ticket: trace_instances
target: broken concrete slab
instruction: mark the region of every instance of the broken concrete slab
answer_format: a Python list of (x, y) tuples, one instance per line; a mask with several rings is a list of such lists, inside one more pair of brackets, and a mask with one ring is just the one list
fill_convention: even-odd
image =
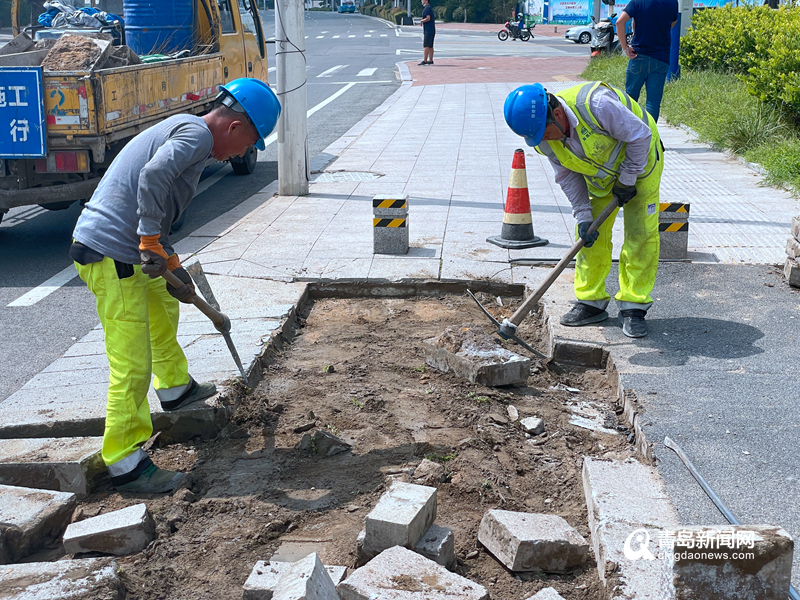
[(583, 564), (588, 557), (589, 543), (562, 518), (556, 515), (527, 513), (499, 510), (490, 510), (484, 516), (479, 527), (478, 538), (480, 543), (511, 571), (540, 571), (558, 573), (570, 570)]
[(564, 600), (563, 598), (554, 588), (550, 587), (541, 590), (526, 600)]
[[(290, 568), (293, 563), (285, 562), (272, 562), (258, 561), (244, 585), (243, 600), (269, 600), (273, 598), (274, 592), (283, 573)], [(334, 585), (338, 585), (345, 577), (347, 568), (342, 566), (329, 566), (324, 566)]]
[(16, 562), (55, 542), (67, 526), (77, 503), (76, 495), (71, 493), (12, 486), (0, 485), (0, 565)]
[(441, 464), (424, 458), (414, 470), (413, 477), (416, 482), (421, 485), (431, 486), (443, 481), (445, 477), (445, 467)]
[(605, 427), (596, 420), (573, 414), (569, 419), (569, 423), (578, 427), (599, 433), (618, 436), (619, 432)]
[(305, 434), (298, 444), (298, 449), (310, 451), (319, 456), (328, 457), (347, 451), (353, 447), (350, 444), (342, 440), (333, 434), (323, 430), (317, 430), (312, 434)]
[(10, 565), (0, 570), (0, 598), (13, 598), (17, 600), (124, 600), (126, 593), (125, 587), (117, 575), (118, 567), (115, 561), (106, 558), (77, 560), (62, 560), (54, 562), (39, 562)]
[[(102, 436), (104, 429), (107, 388), (107, 383), (66, 385), (36, 388), (36, 377), (0, 404), (0, 439)], [(213, 400), (198, 402), (178, 411), (162, 411), (152, 389), (147, 398), (151, 406), (154, 431), (159, 431), (172, 442), (184, 441), (196, 436), (207, 438), (215, 436), (229, 421), (233, 411), (233, 405), (221, 405)], [(61, 375), (66, 381), (70, 376), (67, 371), (61, 371)], [(55, 362), (68, 360), (62, 358)]]
[(414, 551), (431, 560), (449, 569), (454, 568), (456, 559), (455, 554), (454, 536), (452, 530), (448, 528), (442, 527), (434, 523), (425, 532), (420, 540), (415, 547)]
[(666, 553), (667, 567), (671, 574), (668, 590), (675, 593), (670, 597), (676, 600), (688, 600), (696, 598), (707, 600), (727, 600), (733, 598), (757, 598), (761, 600), (783, 600), (789, 597), (793, 551), (793, 540), (786, 531), (779, 527), (766, 525), (713, 525), (709, 526), (682, 526), (678, 528), (664, 530), (663, 538), (668, 539), (673, 551)]
[[(595, 459), (586, 457), (583, 466), (583, 481), (593, 547), (600, 580), (608, 587), (607, 573), (618, 573), (615, 579), (617, 595), (634, 597), (638, 600), (661, 600), (661, 590), (667, 577), (667, 571), (663, 549), (649, 542), (658, 538), (662, 529), (679, 526), (678, 517), (667, 496), (663, 481), (655, 469), (632, 459), (622, 461)], [(646, 549), (656, 560), (631, 560), (625, 556), (624, 547), (634, 548), (633, 539), (637, 539), (635, 551), (639, 553)]]
[(365, 554), (373, 556), (393, 546), (401, 546), (411, 549), (415, 547), (424, 533), (435, 522), (437, 507), (437, 492), (436, 488), (394, 481), (386, 493), (384, 493), (373, 510), (365, 518), (365, 536), (363, 546)]
[(525, 385), (530, 373), (530, 359), (505, 349), (498, 339), (493, 336), (483, 333), (481, 325), (467, 323), (460, 326), (450, 326), (439, 337), (426, 340), (422, 344), (427, 364), (443, 372), (452, 372), (458, 376), (488, 387), (511, 385)]
[(337, 588), (342, 600), (372, 600), (378, 598), (382, 600), (489, 600), (489, 594), (485, 588), (472, 581), (449, 571), (442, 566), (406, 548), (397, 546), (384, 551), (366, 565), (356, 570), (343, 582)]
[(523, 430), (527, 433), (531, 435), (539, 435), (545, 432), (545, 425), (543, 420), (539, 418), (535, 417), (527, 417), (520, 420), (519, 422)]
[(33, 487), (41, 489), (75, 493), (79, 498), (87, 496), (90, 491), (89, 483), (97, 475), (107, 470), (101, 458), (102, 437), (83, 437), (81, 438), (41, 438), (0, 440), (0, 484)]
[(118, 555), (128, 555), (142, 550), (155, 538), (155, 523), (146, 505), (142, 503), (130, 507), (96, 516), (70, 525), (64, 534), (63, 543), (65, 552), (72, 554), (87, 552), (99, 552)]
[(312, 554), (290, 565), (281, 576), (275, 589), (274, 600), (340, 600), (336, 587), (322, 563), (317, 553)]

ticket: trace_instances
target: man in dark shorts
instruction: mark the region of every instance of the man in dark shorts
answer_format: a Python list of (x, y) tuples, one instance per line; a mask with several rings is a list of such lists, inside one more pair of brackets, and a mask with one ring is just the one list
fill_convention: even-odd
[(433, 65), (433, 46), (435, 34), (435, 22), (434, 13), (430, 5), (429, 0), (422, 0), (423, 10), (421, 24), (423, 28), (423, 61), (418, 65)]

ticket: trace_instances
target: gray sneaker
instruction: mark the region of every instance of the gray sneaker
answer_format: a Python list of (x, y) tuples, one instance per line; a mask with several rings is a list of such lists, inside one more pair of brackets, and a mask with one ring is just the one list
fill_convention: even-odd
[(571, 327), (577, 327), (604, 321), (608, 318), (608, 314), (605, 310), (597, 308), (593, 306), (579, 302), (573, 304), (573, 308), (560, 319), (560, 324)]
[(174, 411), (194, 402), (208, 398), (216, 393), (216, 388), (215, 384), (208, 382), (199, 384), (192, 378), (190, 384), (186, 391), (180, 397), (175, 400), (166, 402), (161, 400), (161, 406), (164, 411)]
[(145, 469), (137, 479), (122, 485), (115, 486), (116, 491), (147, 494), (160, 494), (174, 491), (181, 484), (185, 477), (184, 473), (159, 468), (152, 464)]

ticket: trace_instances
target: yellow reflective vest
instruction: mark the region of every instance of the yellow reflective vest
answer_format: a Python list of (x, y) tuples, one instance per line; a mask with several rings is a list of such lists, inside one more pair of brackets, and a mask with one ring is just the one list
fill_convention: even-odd
[(591, 101), (594, 94), (603, 88), (613, 91), (627, 108), (650, 127), (652, 134), (648, 159), (643, 173), (637, 179), (642, 179), (651, 173), (658, 158), (658, 148), (660, 140), (655, 121), (637, 102), (633, 102), (626, 93), (602, 82), (591, 82), (577, 85), (555, 94), (571, 108), (578, 120), (578, 124), (573, 135), (577, 135), (586, 158), (580, 158), (567, 148), (561, 140), (544, 141), (535, 147), (538, 152), (550, 158), (555, 158), (564, 168), (583, 174), (590, 195), (597, 196), (608, 195), (620, 172), (620, 167), (624, 160), (626, 143), (613, 138), (601, 126), (591, 111)]

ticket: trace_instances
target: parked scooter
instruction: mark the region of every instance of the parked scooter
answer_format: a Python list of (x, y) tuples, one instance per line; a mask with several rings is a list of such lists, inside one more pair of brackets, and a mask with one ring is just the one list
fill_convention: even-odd
[(532, 30), (535, 26), (535, 22), (532, 26), (521, 26), (515, 22), (506, 22), (503, 29), (498, 34), (499, 41), (505, 41), (511, 37), (512, 41), (519, 39), (522, 41), (527, 41), (533, 38)]
[[(591, 57), (599, 56), (603, 53), (610, 53), (621, 52), (621, 46), (616, 33), (616, 21), (617, 14), (615, 13), (609, 17), (601, 18), (598, 22), (592, 14), (591, 18), (593, 25), (593, 33), (590, 44)], [(629, 44), (633, 36), (631, 22), (626, 23), (626, 37)]]

